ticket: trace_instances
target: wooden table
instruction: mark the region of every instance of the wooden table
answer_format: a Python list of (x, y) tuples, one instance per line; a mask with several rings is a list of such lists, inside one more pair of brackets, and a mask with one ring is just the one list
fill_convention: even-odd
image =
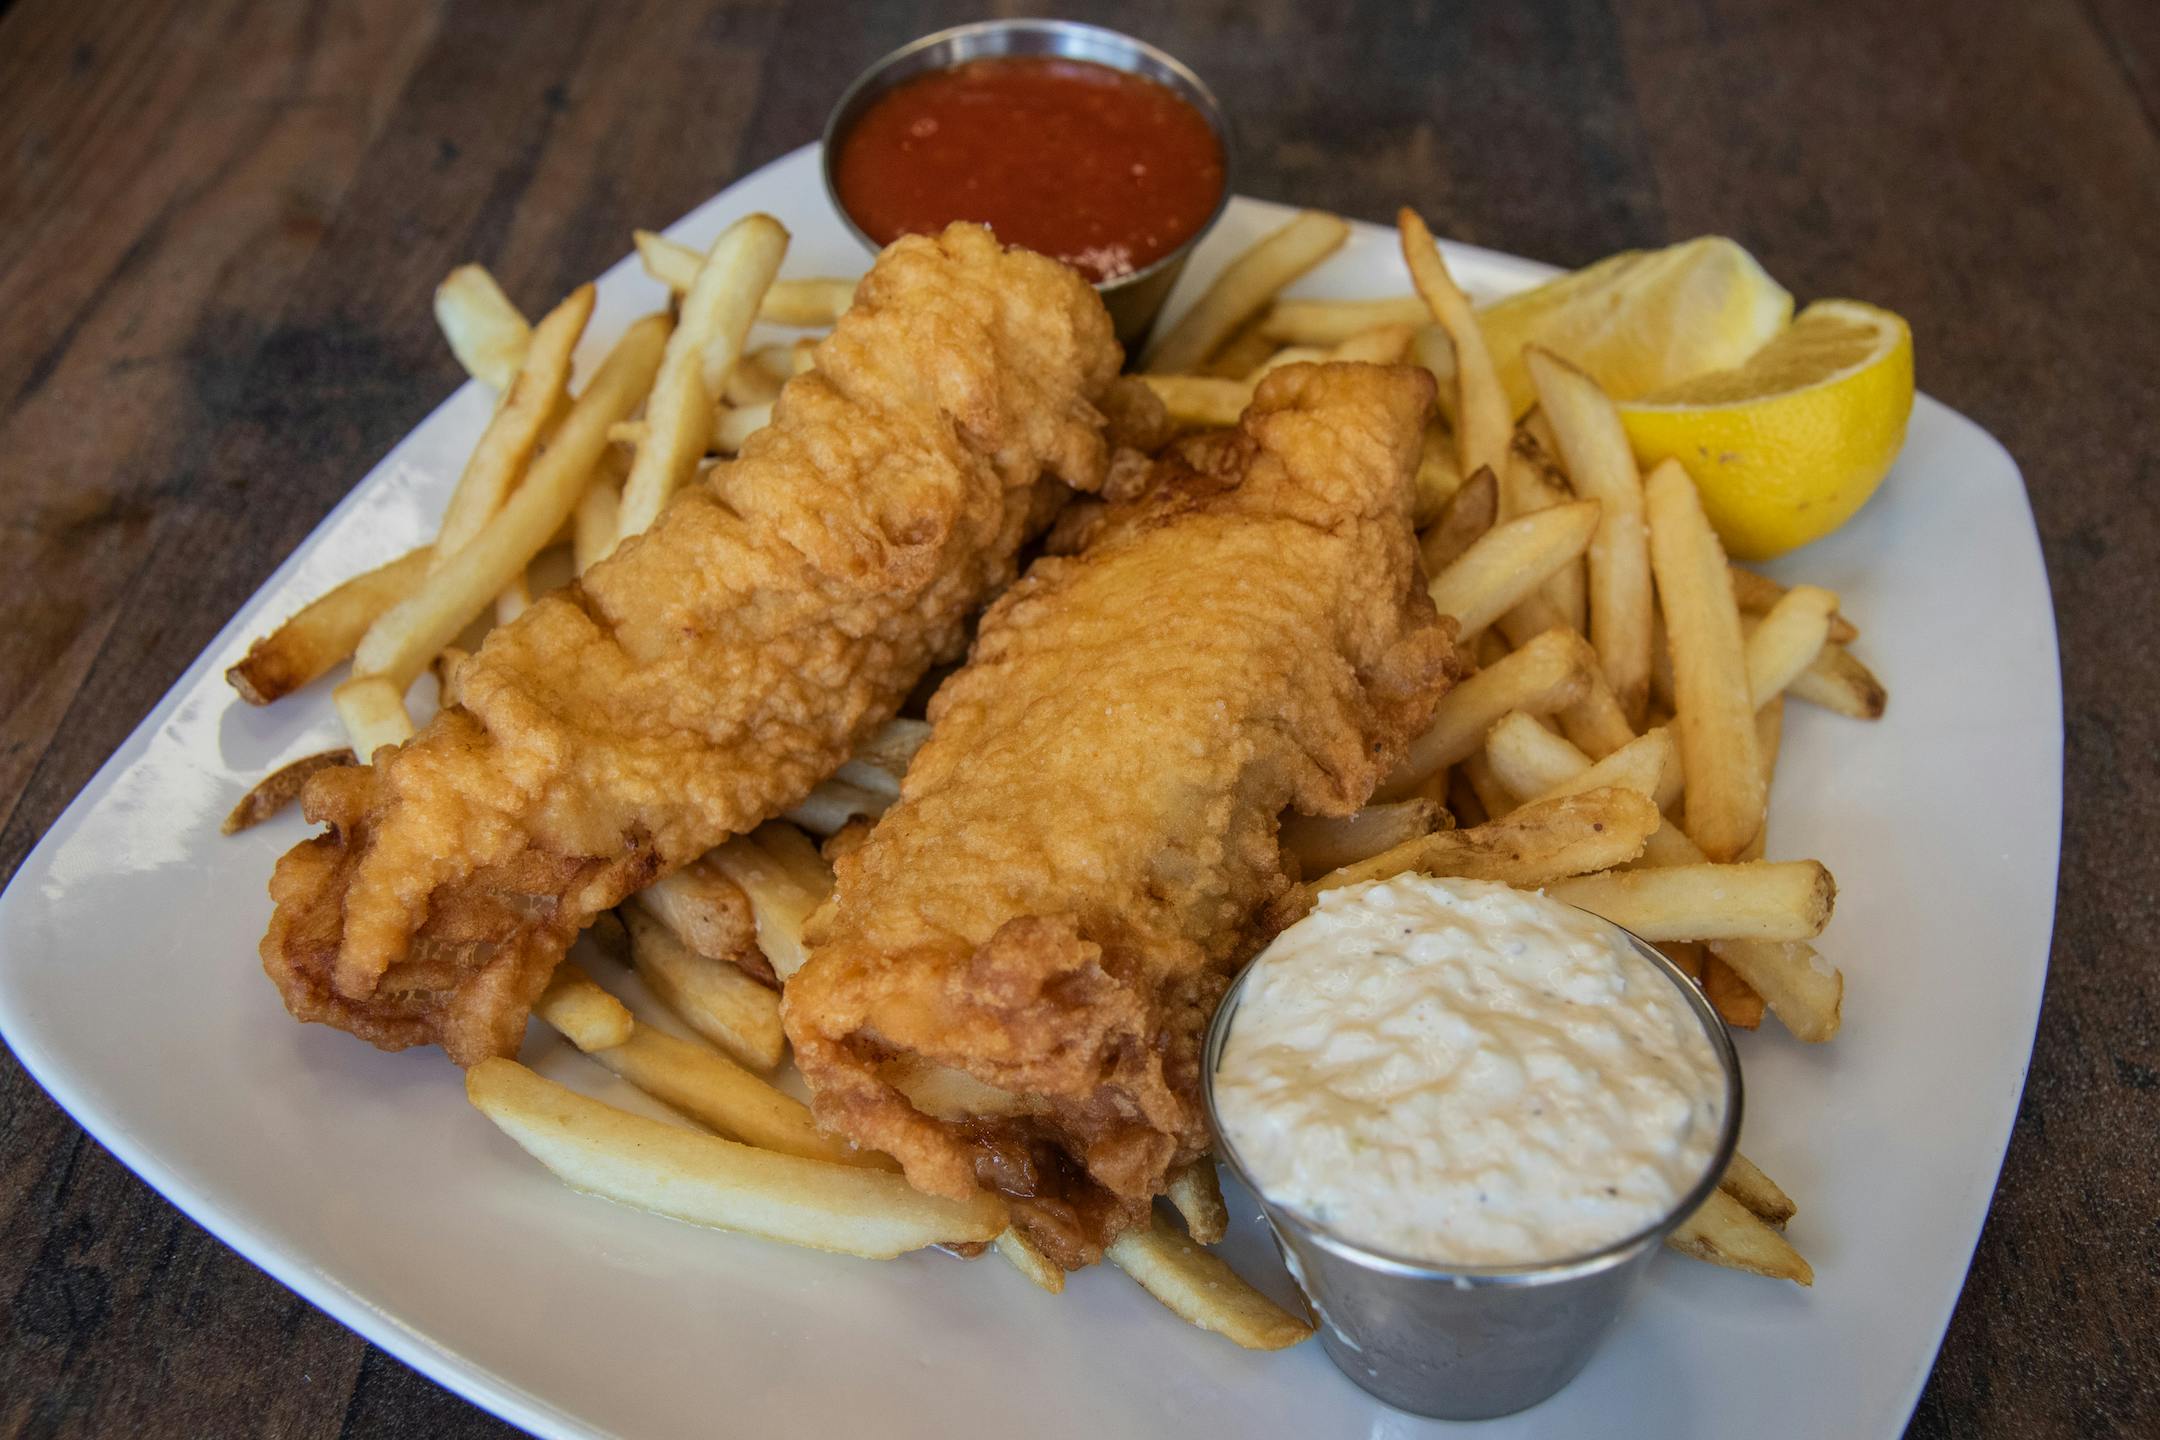
[[(1243, 189), (1378, 220), (1409, 199), (1445, 234), (1566, 264), (1712, 230), (1738, 236), (1801, 297), (1852, 294), (1895, 307), (1916, 327), (1923, 386), (2002, 437), (2028, 474), (2060, 617), (2068, 719), (2067, 808), (2055, 972), (2000, 1193), (1912, 1433), (1926, 1436), (2123, 1434), (2160, 1427), (2154, 1235), (2160, 1208), (2160, 993), (2151, 938), (2160, 915), (2160, 732), (2154, 577), (2160, 574), (2160, 244), (2160, 9), (2143, 0), (2054, 5), (1955, 0), (1325, 6), (1221, 0), (1203, 5), (1070, 4), (1065, 11), (1150, 36), (1198, 66), (1235, 115)], [(977, 12), (944, 4), (514, 3), (18, 0), (0, 7), (0, 867), (4, 876), (221, 624), (358, 477), (460, 378), (430, 319), (427, 294), (452, 263), (479, 258), (528, 302), (558, 294), (620, 257), (631, 225), (666, 223), (739, 174), (812, 138), (845, 81), (891, 45)], [(0, 1056), (0, 1428), (12, 1435), (484, 1435), (508, 1430), (315, 1312), (198, 1229), (108, 1157)]]

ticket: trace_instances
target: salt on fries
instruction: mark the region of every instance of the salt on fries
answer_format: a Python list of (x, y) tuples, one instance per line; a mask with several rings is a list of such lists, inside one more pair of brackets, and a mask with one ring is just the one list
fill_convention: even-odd
[[(1144, 379), (1182, 429), (1234, 426), (1262, 373), (1303, 359), (1427, 363), (1442, 383), (1451, 421), (1429, 425), (1418, 474), (1419, 541), (1436, 607), (1456, 618), (1468, 676), (1450, 692), (1370, 805), (1348, 817), (1285, 817), (1279, 840), (1302, 883), (1292, 908), (1329, 889), (1412, 870), (1536, 887), (1617, 921), (1673, 954), (1735, 1025), (1772, 1015), (1802, 1041), (1827, 1042), (1840, 1029), (1843, 977), (1813, 947), (1834, 909), (1835, 883), (1819, 862), (1765, 860), (1766, 807), (1786, 696), (1866, 720), (1884, 713), (1885, 687), (1848, 648), (1860, 635), (1832, 592), (1730, 567), (1681, 469), (1639, 474), (1612, 401), (1589, 373), (1532, 346), (1524, 361), (1539, 404), (1518, 423), (1466, 298), (1421, 220), (1405, 210), (1400, 235), (1416, 294), (1356, 301), (1284, 299), (1280, 292), (1343, 244), (1349, 227), (1333, 215), (1303, 212), (1233, 261), (1148, 356)], [(249, 703), (268, 704), (353, 661), (335, 700), (361, 759), (412, 734), (406, 689), (433, 668), (450, 704), (470, 626), (507, 617), (639, 532), (714, 453), (733, 453), (767, 421), (784, 381), (807, 368), (816, 336), (753, 348), (752, 325), (828, 328), (853, 301), (851, 278), (776, 279), (788, 237), (770, 217), (747, 216), (701, 251), (638, 231), (637, 252), (678, 308), (635, 322), (574, 394), (570, 361), (594, 308), (587, 286), (530, 325), (480, 266), (460, 267), (436, 291), (436, 314), (462, 366), (501, 395), (434, 541), (334, 589), (253, 645), (227, 677)], [(615, 942), (646, 989), (693, 1040), (643, 1021), (574, 964), (561, 967), (534, 1010), (585, 1056), (670, 1108), (682, 1125), (632, 1115), (498, 1059), (467, 1072), (471, 1103), (570, 1186), (702, 1225), (878, 1259), (930, 1245), (994, 1248), (1036, 1286), (1061, 1292), (1067, 1276), (1015, 1229), (992, 1194), (960, 1202), (915, 1192), (885, 1158), (831, 1137), (771, 1078), (787, 1058), (778, 985), (805, 959), (804, 933), (834, 884), (813, 834), (844, 844), (895, 800), (926, 723), (897, 719), (791, 812), (657, 882), (622, 907)], [(1228, 1223), (1211, 1159), (1173, 1174), (1162, 1213), (1112, 1242), (1106, 1257), (1187, 1321), (1252, 1348), (1279, 1349), (1312, 1332), (1206, 1252)], [(1736, 1156), (1713, 1197), (1671, 1237), (1672, 1248), (1715, 1263), (1808, 1285), (1813, 1272), (1783, 1235), (1794, 1201), (1746, 1157)], [(966, 1073), (921, 1066), (892, 1080), (926, 1113), (995, 1114), (1002, 1095)], [(229, 830), (274, 815), (316, 770), (354, 757), (329, 751), (271, 774), (232, 813)]]

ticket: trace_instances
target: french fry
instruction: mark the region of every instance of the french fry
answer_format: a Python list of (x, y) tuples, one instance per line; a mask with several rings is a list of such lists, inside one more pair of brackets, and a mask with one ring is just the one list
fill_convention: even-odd
[(1842, 974), (1805, 941), (1782, 942), (1734, 939), (1713, 942), (1710, 947), (1714, 955), (1761, 997), (1773, 1013), (1798, 1040), (1821, 1044), (1835, 1037), (1841, 1025)]
[(1429, 592), (1439, 612), (1457, 617), (1460, 640), (1478, 634), (1541, 587), (1560, 567), (1582, 554), (1598, 526), (1600, 507), (1595, 500), (1551, 507), (1493, 525), (1429, 583)]
[(637, 1026), (633, 1015), (616, 997), (591, 980), (577, 964), (567, 962), (558, 966), (534, 1008), (535, 1014), (586, 1053), (621, 1045), (630, 1040)]
[(514, 621), (532, 602), (533, 596), (527, 575), (521, 574), (512, 578), (497, 595), (494, 602), (495, 621), (497, 625), (506, 625)]
[(417, 586), (431, 565), (433, 546), (424, 546), (343, 583), (302, 609), (278, 628), (253, 643), (245, 656), (225, 672), (227, 681), (249, 705), (267, 705), (322, 676), (348, 658), (376, 620)]
[(1762, 828), (1766, 806), (1743, 637), (1722, 548), (1703, 511), (1695, 484), (1678, 462), (1666, 461), (1645, 481), (1654, 571), (1674, 664), (1677, 736), (1687, 779), (1685, 829), (1713, 861), (1736, 858)]
[[(1782, 745), (1784, 699), (1782, 695), (1775, 695), (1757, 709), (1755, 720), (1758, 753), (1765, 791), (1769, 791), (1773, 784), (1776, 764)], [(1765, 833), (1758, 830), (1758, 841)]]
[(1797, 1213), (1797, 1207), (1788, 1195), (1765, 1173), (1745, 1155), (1736, 1152), (1719, 1182), (1719, 1189), (1737, 1200), (1766, 1224), (1781, 1228)]
[(1548, 630), (1568, 630), (1580, 634), (1580, 629), (1570, 623), (1543, 591), (1528, 596), (1500, 617), (1496, 624), (1499, 635), (1512, 647), (1518, 648)]
[(1651, 687), (1653, 700), (1668, 713), (1675, 712), (1676, 706), (1672, 661), (1669, 638), (1666, 632), (1662, 616), (1654, 616), (1653, 625)]
[(1601, 667), (1593, 664), (1586, 667), (1586, 687), (1581, 699), (1555, 713), (1562, 732), (1593, 759), (1605, 757), (1637, 738), (1617, 694), (1606, 678)]
[(674, 927), (657, 920), (650, 889), (622, 913), (631, 941), (632, 961), (639, 976), (665, 1006), (699, 1036), (736, 1061), (760, 1073), (772, 1071), (784, 1057), (786, 1042), (782, 1026), (778, 991), (760, 983), (732, 960), (693, 948)]
[(1224, 268), (1200, 298), (1148, 349), (1143, 368), (1154, 375), (1191, 372), (1287, 286), (1343, 245), (1351, 229), (1339, 216), (1307, 210), (1261, 240)]
[(1633, 860), (1661, 821), (1653, 803), (1632, 791), (1608, 788), (1518, 807), (1506, 816), (1466, 829), (1440, 831), (1405, 843), (1362, 862), (1337, 870), (1304, 885), (1304, 901), (1333, 889), (1410, 872), (1473, 879), (1493, 880), (1520, 887), (1551, 886), (1573, 875), (1601, 881), (1609, 877), (1588, 874)]
[(1648, 700), (1653, 599), (1646, 529), (1644, 492), (1632, 452), (1613, 403), (1589, 376), (1546, 351), (1529, 346), (1524, 360), (1538, 391), (1541, 412), (1550, 422), (1576, 495), (1601, 502), (1600, 525), (1587, 551), (1589, 638), (1631, 724), (1639, 723)]
[(1282, 821), (1278, 837), (1282, 849), (1297, 860), (1301, 873), (1315, 875), (1340, 868), (1441, 828), (1448, 820), (1438, 801), (1417, 797), (1399, 801), (1373, 804), (1345, 817), (1309, 817), (1293, 815)]
[(642, 1025), (622, 1044), (587, 1052), (591, 1058), (663, 1103), (726, 1137), (776, 1153), (872, 1169), (898, 1169), (897, 1164), (882, 1154), (857, 1148), (818, 1129), (807, 1107), (713, 1050)]
[(1263, 335), (1257, 321), (1244, 326), (1220, 346), (1196, 372), (1204, 376), (1237, 380), (1247, 379), (1276, 352), (1279, 343)]
[[(1502, 514), (1511, 516), (1566, 503), (1576, 497), (1552, 457), (1527, 430), (1517, 428), (1511, 441), (1507, 465), (1502, 473)], [(1587, 632), (1587, 571), (1585, 563), (1578, 559), (1559, 568), (1543, 587), (1544, 596), (1553, 604), (1566, 624), (1580, 632)]]
[(1488, 820), (1499, 820), (1517, 808), (1514, 798), (1493, 772), (1484, 752), (1480, 750), (1466, 757), (1456, 768), (1476, 796)]
[(434, 312), (439, 326), (459, 362), (468, 374), (500, 392), (507, 389), (521, 366), (532, 328), (484, 266), (468, 263), (453, 270), (435, 289)]
[[(1766, 577), (1735, 564), (1729, 567), (1736, 603), (1743, 614), (1761, 617), (1769, 614), (1786, 593), (1785, 587)], [(1832, 617), (1829, 640), (1842, 645), (1848, 645), (1859, 636), (1858, 628), (1840, 613)]]
[[(1577, 772), (1554, 781), (1522, 797), (1528, 803), (1550, 800), (1599, 788), (1614, 787), (1632, 791), (1655, 802), (1669, 772), (1676, 762), (1675, 747), (1668, 731), (1659, 728), (1646, 733)], [(1533, 721), (1516, 713), (1506, 723), (1519, 722), (1534, 730), (1543, 730)], [(1487, 752), (1497, 768), (1502, 760), (1495, 747), (1489, 743)], [(1503, 772), (1502, 779), (1512, 792), (1516, 775)]]
[(1425, 302), (1415, 295), (1366, 300), (1276, 300), (1257, 323), (1257, 334), (1274, 344), (1331, 347), (1380, 326), (1420, 326), (1431, 318)]
[(724, 410), (716, 415), (710, 447), (723, 454), (737, 454), (750, 436), (771, 422), (774, 405), (769, 401), (762, 404)]
[(594, 308), (597, 290), (590, 283), (576, 289), (544, 317), (532, 334), (520, 366), (464, 468), (445, 511), (429, 568), (438, 569), (463, 548), (498, 510), (529, 465), (545, 430), (567, 407), (572, 354)]
[[(1733, 939), (1714, 942), (1716, 955), (1765, 1000), (1772, 1012), (1798, 1038), (1814, 1044), (1829, 1040), (1839, 1030), (1843, 977), (1806, 943)], [(1514, 713), (1492, 727), (1485, 751), (1504, 783), (1516, 794), (1550, 799), (1602, 778), (1608, 783), (1639, 785), (1641, 755), (1617, 752), (1595, 767), (1575, 746), (1545, 730), (1529, 717)], [(1641, 865), (1706, 864), (1701, 850), (1679, 830), (1667, 823), (1649, 837)], [(1655, 730), (1634, 743), (1636, 747), (1653, 747)], [(1661, 798), (1671, 782), (1670, 774), (1657, 785)]]
[(1065, 1282), (1065, 1271), (1019, 1231), (1009, 1228), (999, 1234), (994, 1243), (997, 1252), (1033, 1284), (1050, 1294), (1062, 1294)]
[(1423, 531), (1441, 517), (1447, 504), (1461, 491), (1464, 481), (1455, 457), (1452, 435), (1437, 422), (1427, 423), (1422, 437), (1420, 458), (1414, 481), (1413, 522), (1417, 529)]
[(1787, 686), (1813, 663), (1828, 640), (1831, 621), (1837, 612), (1838, 598), (1833, 592), (1802, 584), (1789, 590), (1760, 622), (1747, 629), (1743, 651), (1752, 706), (1759, 709), (1784, 692)]
[[(788, 328), (823, 328), (831, 326), (851, 304), (858, 281), (834, 276), (776, 280), (767, 290), (758, 308), (758, 322)], [(677, 293), (689, 292), (706, 257), (702, 252), (649, 231), (634, 231), (634, 241), (645, 272)]]
[(1003, 1205), (986, 1192), (961, 1202), (917, 1193), (898, 1173), (774, 1153), (622, 1111), (543, 1078), (511, 1060), (491, 1057), (466, 1072), (468, 1099), (521, 1147), (571, 1187), (698, 1225), (740, 1231), (807, 1247), (881, 1260), (931, 1245), (989, 1242), (1007, 1227)]
[(1787, 686), (1786, 694), (1855, 719), (1878, 720), (1886, 712), (1887, 690), (1871, 671), (1840, 644), (1833, 641), (1823, 646), (1813, 662)]
[(580, 499), (573, 516), (573, 560), (576, 573), (581, 576), (594, 564), (611, 554), (619, 533), (620, 490), (613, 484), (602, 479), (591, 485)]
[(888, 776), (892, 795), (898, 796), (900, 784), (915, 755), (929, 739), (932, 728), (925, 720), (901, 717), (890, 720), (859, 747), (856, 753), (838, 774), (870, 789), (874, 783), (866, 777), (865, 767), (877, 770)]
[(820, 783), (801, 801), (783, 813), (782, 818), (811, 833), (823, 836), (833, 835), (855, 819), (878, 819), (890, 805), (891, 797), (875, 793), (845, 781), (834, 779)]
[(758, 319), (761, 323), (790, 328), (823, 329), (833, 326), (853, 303), (858, 280), (835, 277), (806, 277), (775, 281), (765, 294), (759, 308)]
[(1434, 378), (1436, 385), (1436, 409), (1451, 438), (1460, 420), (1458, 412), (1459, 397), (1453, 344), (1444, 327), (1434, 322), (1421, 325), (1412, 339), (1411, 363), (1427, 370)]
[(1684, 974), (1699, 984), (1701, 980), (1705, 963), (1710, 958), (1706, 946), (1699, 942), (1666, 942), (1655, 947)]
[(1491, 471), (1481, 470), (1457, 488), (1434, 522), (1419, 538), (1421, 557), (1428, 575), (1440, 574), (1455, 563), (1475, 542), (1492, 528), (1497, 512), (1497, 483)]
[(378, 749), (401, 744), (412, 737), (415, 729), (404, 703), (403, 687), (382, 676), (359, 675), (342, 682), (333, 692), (334, 706), (355, 754), (371, 765)]
[(769, 405), (778, 398), (784, 382), (763, 366), (753, 363), (747, 354), (729, 371), (721, 399), (727, 406), (738, 408)]
[(1294, 364), (1325, 364), (1331, 359), (1330, 351), (1314, 347), (1292, 346), (1277, 350), (1245, 378), (1248, 391), (1268, 374)]
[(748, 898), (755, 922), (758, 945), (783, 983), (808, 959), (803, 940), (803, 925), (825, 896), (807, 889), (788, 868), (749, 836), (736, 836), (708, 855), (704, 861), (736, 884)]
[(1576, 745), (1546, 728), (1530, 715), (1515, 710), (1504, 715), (1489, 728), (1484, 746), (1498, 778), (1520, 802), (1534, 797), (1549, 798), (1562, 786), (1588, 773), (1592, 762)]
[(1681, 1253), (1724, 1267), (1812, 1286), (1812, 1267), (1786, 1239), (1723, 1189), (1713, 1192), (1708, 1201), (1666, 1238), (1669, 1247)]
[(1508, 518), (1566, 503), (1576, 498), (1571, 486), (1555, 461), (1526, 430), (1516, 429), (1511, 436), (1506, 463), (1501, 472), (1503, 515)]
[(340, 748), (303, 757), (274, 770), (251, 788), (227, 815), (221, 825), (221, 833), (229, 835), (242, 831), (273, 817), (298, 798), (310, 776), (322, 770), (358, 763), (352, 749)]
[(737, 964), (756, 951), (755, 924), (747, 896), (708, 859), (696, 860), (658, 879), (634, 896), (634, 903), (698, 953)]
[(1404, 761), (1378, 791), (1377, 798), (1385, 800), (1403, 798), (1440, 767), (1456, 764), (1480, 748), (1491, 726), (1511, 710), (1545, 715), (1575, 702), (1585, 692), (1587, 667), (1596, 662), (1581, 637), (1566, 631), (1552, 631), (1536, 637), (1498, 663), (1466, 679), (1447, 692), (1436, 707), (1432, 725), (1412, 743)]
[(1710, 953), (1704, 965), (1701, 980), (1703, 993), (1730, 1028), (1752, 1031), (1759, 1028), (1766, 1006), (1760, 994), (1747, 985), (1717, 954)]
[(607, 427), (627, 414), (649, 390), (669, 330), (666, 316), (649, 316), (631, 326), (553, 432), (548, 447), (485, 529), (426, 580), (419, 590), (381, 616), (356, 648), (354, 674), (386, 679), (400, 696), (436, 653), (452, 641), (550, 541), (571, 516), (606, 443)]
[(817, 347), (822, 337), (805, 336), (785, 345), (764, 346), (752, 352), (751, 358), (772, 373), (784, 383), (785, 380), (814, 368)]
[(1682, 865), (1557, 879), (1546, 887), (1553, 897), (1600, 915), (1650, 942), (1673, 940), (1728, 940), (1799, 941), (1820, 935), (1834, 908), (1835, 884), (1820, 862), (1806, 861)]
[(1141, 378), (1162, 402), (1172, 423), (1184, 428), (1228, 428), (1236, 425), (1252, 396), (1252, 382), (1182, 374), (1149, 374)]
[(638, 446), (621, 502), (620, 529), (622, 535), (639, 534), (655, 520), (669, 497), (694, 474), (712, 436), (714, 400), (742, 354), (763, 297), (771, 285), (788, 244), (788, 232), (771, 216), (753, 213), (737, 221), (715, 239), (694, 282), (682, 298), (679, 317), (646, 401), (647, 436)]
[(783, 868), (792, 882), (821, 901), (832, 893), (835, 881), (832, 867), (824, 858), (817, 845), (800, 829), (783, 821), (775, 820), (761, 825), (753, 834), (754, 841)]
[(1405, 323), (1389, 323), (1356, 333), (1328, 350), (1325, 357), (1327, 361), (1341, 363), (1395, 364), (1400, 362), (1411, 345), (1416, 326)]
[(1109, 1244), (1105, 1256), (1139, 1283), (1146, 1291), (1191, 1325), (1219, 1334), (1246, 1349), (1275, 1351), (1298, 1343), (1312, 1334), (1311, 1324), (1287, 1313), (1236, 1275), (1224, 1262), (1170, 1226), (1160, 1215), (1151, 1215), (1147, 1226), (1127, 1230)]
[(1184, 1221), (1188, 1236), (1202, 1246), (1217, 1244), (1227, 1232), (1228, 1212), (1221, 1190), (1214, 1160), (1211, 1156), (1203, 1156), (1179, 1167), (1170, 1174), (1166, 1196)]
[(1455, 283), (1424, 220), (1406, 206), (1397, 215), (1401, 249), (1415, 288), (1453, 346), (1456, 399), (1454, 417), (1459, 465), (1465, 476), (1487, 467), (1497, 476), (1506, 462), (1514, 418), (1467, 298)]

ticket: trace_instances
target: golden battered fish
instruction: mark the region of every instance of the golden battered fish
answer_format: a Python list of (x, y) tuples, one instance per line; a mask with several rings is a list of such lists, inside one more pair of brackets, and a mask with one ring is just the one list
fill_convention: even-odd
[(1410, 517), (1412, 481), (1434, 387), (1425, 372), (1401, 367), (1299, 365), (1267, 377), (1238, 430), (1185, 443), (1140, 480), (1138, 496), (1070, 519), (1052, 542), (1081, 552), (1042, 560), (986, 613), (970, 659), (934, 696), (931, 737), (910, 766), (899, 802), (839, 865), (835, 899), (810, 925), (811, 957), (785, 986), (784, 1019), (821, 1124), (899, 1158), (917, 1188), (958, 1198), (986, 1185), (1008, 1195), (1016, 1224), (1068, 1268), (1093, 1262), (1117, 1231), (1140, 1220), (1171, 1169), (1208, 1149), (1197, 1074), (1204, 1030), (1233, 973), (1282, 922), (1274, 907), (1288, 889), (1275, 833), (1285, 806), (1308, 815), (1350, 814), (1392, 768), (1454, 676), (1453, 629), (1427, 598)]
[(531, 1005), (580, 927), (639, 887), (797, 802), (893, 713), (927, 668), (960, 652), (974, 612), (1013, 579), (1018, 548), (1055, 510), (1055, 479), (1088, 490), (1101, 483), (1108, 457), (1098, 404), (1120, 365), (1109, 319), (1090, 287), (1071, 270), (1034, 254), (1003, 250), (978, 226), (893, 244), (861, 284), (854, 304), (737, 459), (676, 496), (652, 529), (494, 634), (459, 673), (459, 703), (375, 766), (323, 773), (306, 792), (307, 816), (331, 828), (283, 857), (270, 884), (276, 907), (260, 956), (295, 1017), (343, 1027), (387, 1049), (437, 1042), (461, 1065), (516, 1050)]

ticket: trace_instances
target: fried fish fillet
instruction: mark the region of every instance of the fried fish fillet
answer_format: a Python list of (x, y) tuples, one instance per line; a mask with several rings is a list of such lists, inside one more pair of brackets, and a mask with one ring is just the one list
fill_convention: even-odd
[(1401, 755), (1454, 675), (1453, 622), (1436, 616), (1422, 580), (1409, 511), (1431, 379), (1408, 367), (1289, 366), (1265, 380), (1238, 430), (1179, 446), (1140, 482), (1143, 493), (1060, 531), (1081, 553), (1041, 560), (986, 613), (968, 664), (936, 693), (931, 737), (910, 766), (899, 802), (839, 865), (835, 900), (810, 925), (811, 957), (784, 988), (784, 1020), (822, 1125), (900, 1158), (916, 1187), (957, 1198), (986, 1185), (1010, 1196), (1015, 1223), (1069, 1269), (1098, 1260), (1105, 1241), (1141, 1218), (1171, 1169), (1209, 1147), (1197, 1082), (1203, 1032), (1233, 973), (1281, 923), (1273, 906), (1288, 890), (1275, 834), (1282, 811), (1341, 816), (1358, 808)]
[(461, 1065), (516, 1050), (529, 1008), (580, 927), (637, 888), (797, 802), (894, 711), (928, 666), (959, 653), (973, 612), (1012, 579), (1021, 542), (1048, 521), (1063, 483), (1094, 489), (1108, 464), (1099, 401), (1120, 364), (1108, 317), (1088, 284), (1054, 261), (1001, 247), (981, 228), (962, 225), (890, 246), (861, 285), (853, 306), (736, 461), (679, 494), (649, 531), (493, 635), (459, 673), (459, 703), (375, 766), (325, 773), (305, 792), (308, 817), (331, 828), (283, 857), (270, 884), (276, 909), (260, 952), (294, 1016), (340, 1026), (388, 1049), (437, 1042)]

